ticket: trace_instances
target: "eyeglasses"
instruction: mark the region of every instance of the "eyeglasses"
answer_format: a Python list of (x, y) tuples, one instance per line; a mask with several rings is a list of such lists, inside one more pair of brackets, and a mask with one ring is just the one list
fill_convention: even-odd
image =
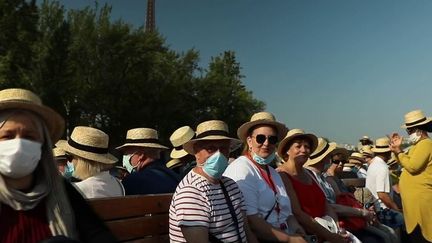
[(332, 160), (332, 163), (337, 164), (341, 164), (339, 163), (345, 164), (348, 162), (345, 160)]
[(267, 139), (268, 141), (268, 143), (272, 145), (275, 145), (277, 143), (278, 139), (278, 137), (274, 135), (267, 136), (262, 134), (259, 134), (255, 136), (255, 139), (258, 144), (264, 144)]

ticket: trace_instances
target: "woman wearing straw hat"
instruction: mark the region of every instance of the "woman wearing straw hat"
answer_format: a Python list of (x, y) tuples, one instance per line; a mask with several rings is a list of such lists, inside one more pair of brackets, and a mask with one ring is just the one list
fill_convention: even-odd
[(52, 153), (52, 143), (58, 140), (63, 133), (64, 122), (60, 115), (42, 104), (38, 96), (28, 90), (18, 89), (6, 89), (0, 91), (0, 242), (38, 242), (53, 237), (63, 236), (83, 242), (115, 242), (114, 237), (98, 218), (79, 193), (59, 175)]
[(406, 129), (410, 141), (413, 145), (406, 155), (401, 149), (402, 141), (402, 137), (396, 133), (392, 134), (391, 139), (391, 148), (403, 168), (402, 173), (400, 177), (399, 184), (403, 207), (403, 212), (405, 221), (406, 229), (410, 236), (412, 242), (432, 242), (432, 208), (430, 204), (432, 201), (432, 186), (431, 182), (432, 174), (432, 142), (427, 133), (432, 131), (432, 119), (425, 116), (421, 110), (416, 110), (410, 112), (405, 115), (405, 124), (401, 127)]
[[(312, 134), (307, 134), (302, 130), (293, 128), (281, 142), (278, 148), (278, 153), (286, 162), (278, 167), (278, 171), (282, 178), (286, 189), (292, 201), (292, 205), (294, 214), (306, 231), (317, 236), (324, 241), (337, 242), (348, 242), (348, 235), (332, 232), (317, 222), (314, 218), (319, 217), (321, 218), (327, 215), (334, 219), (337, 223), (337, 217), (335, 212), (326, 201), (326, 196), (317, 181), (313, 179), (313, 175), (308, 170), (304, 168), (304, 164), (313, 165), (325, 159), (329, 160), (329, 153), (336, 148), (336, 144), (332, 143), (330, 144), (322, 139), (318, 147), (318, 140), (316, 136)], [(316, 152), (311, 155), (312, 150)], [(324, 170), (324, 162), (322, 166)]]
[(74, 176), (82, 181), (75, 183), (76, 186), (84, 196), (89, 199), (94, 198), (124, 196), (125, 192), (121, 182), (110, 174), (109, 171), (118, 160), (108, 152), (108, 148), (109, 138), (107, 134), (100, 130), (95, 128), (80, 126), (74, 128), (69, 140), (65, 143), (57, 145), (72, 156), (72, 162), (74, 165)]
[(198, 124), (196, 132), (196, 137), (183, 145), (184, 150), (196, 157), (197, 166), (188, 173), (179, 184), (174, 194), (170, 207), (169, 219), (170, 223), (169, 233), (171, 242), (258, 242), (247, 226), (248, 224), (244, 212), (244, 199), (236, 183), (232, 180), (222, 175), (228, 165), (228, 158), (230, 146), (237, 140), (228, 136), (228, 127), (223, 121), (215, 120), (211, 120)]
[(286, 192), (279, 174), (269, 165), (275, 158), (276, 143), (283, 137), (288, 130), (284, 124), (277, 122), (273, 114), (266, 112), (260, 112), (253, 115), (250, 120), (239, 127), (237, 131), (238, 136), (246, 145), (245, 151), (244, 155), (231, 162), (224, 174), (237, 182), (245, 198), (246, 210), (251, 228), (261, 241), (300, 242), (304, 242), (304, 239), (298, 234), (304, 234), (304, 232), (292, 214), (290, 199)]

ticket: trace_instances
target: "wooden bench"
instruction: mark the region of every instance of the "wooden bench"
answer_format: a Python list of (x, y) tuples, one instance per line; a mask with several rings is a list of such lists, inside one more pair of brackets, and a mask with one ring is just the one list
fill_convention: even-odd
[(153, 195), (138, 195), (112, 198), (92, 199), (89, 202), (96, 212), (105, 222), (120, 242), (131, 242), (150, 243), (169, 242), (169, 238), (168, 234), (169, 224), (168, 220), (169, 210), (172, 194), (155, 194)]

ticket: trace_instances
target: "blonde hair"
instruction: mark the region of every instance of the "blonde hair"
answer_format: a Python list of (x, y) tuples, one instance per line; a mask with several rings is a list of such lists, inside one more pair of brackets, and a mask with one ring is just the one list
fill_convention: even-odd
[(74, 156), (76, 161), (75, 166), (74, 172), (74, 176), (79, 179), (84, 180), (88, 178), (96, 175), (103, 171), (107, 171), (114, 166), (110, 164), (105, 164), (80, 157), (76, 156)]

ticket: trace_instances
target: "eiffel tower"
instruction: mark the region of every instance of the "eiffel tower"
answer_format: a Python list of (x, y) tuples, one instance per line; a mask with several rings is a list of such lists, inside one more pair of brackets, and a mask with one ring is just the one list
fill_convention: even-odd
[(146, 23), (145, 30), (149, 32), (151, 32), (155, 30), (155, 0), (147, 0), (147, 8)]

